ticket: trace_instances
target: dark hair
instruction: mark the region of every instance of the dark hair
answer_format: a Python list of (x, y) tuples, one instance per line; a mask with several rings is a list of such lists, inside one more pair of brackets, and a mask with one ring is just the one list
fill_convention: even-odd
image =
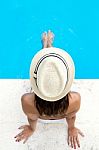
[(44, 100), (39, 97), (35, 94), (35, 97), (36, 107), (40, 115), (44, 114), (50, 116), (51, 115), (64, 114), (64, 111), (65, 113), (69, 105), (69, 101), (68, 94), (61, 99), (57, 101), (51, 102)]

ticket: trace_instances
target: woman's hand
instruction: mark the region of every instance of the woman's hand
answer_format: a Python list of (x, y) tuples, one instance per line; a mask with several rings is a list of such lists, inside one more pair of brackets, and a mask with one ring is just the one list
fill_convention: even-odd
[(23, 143), (24, 145), (28, 139), (33, 133), (34, 132), (30, 125), (22, 125), (24, 126), (21, 126), (17, 129), (23, 129), (23, 131), (19, 133), (19, 134), (14, 137), (15, 139), (16, 137), (16, 143), (18, 141), (19, 142), (24, 139), (25, 139)]
[(71, 127), (73, 128), (68, 128), (68, 146), (70, 144), (72, 148), (76, 149), (76, 145), (78, 145), (79, 148), (80, 146), (80, 142), (79, 141), (78, 134), (80, 134), (83, 138), (84, 136), (84, 134), (80, 131), (81, 130), (75, 127)]

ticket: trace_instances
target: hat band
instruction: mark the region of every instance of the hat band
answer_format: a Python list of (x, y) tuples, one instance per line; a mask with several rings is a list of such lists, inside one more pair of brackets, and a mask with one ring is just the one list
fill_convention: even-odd
[(37, 76), (37, 72), (40, 64), (45, 58), (52, 56), (59, 58), (61, 61), (62, 59), (62, 61), (66, 67), (67, 71), (67, 82), (68, 80), (68, 70), (69, 68), (67, 63), (63, 57), (58, 54), (54, 53), (51, 53), (47, 54), (40, 58), (40, 60), (38, 61), (34, 71), (34, 76), (33, 76), (36, 80)]

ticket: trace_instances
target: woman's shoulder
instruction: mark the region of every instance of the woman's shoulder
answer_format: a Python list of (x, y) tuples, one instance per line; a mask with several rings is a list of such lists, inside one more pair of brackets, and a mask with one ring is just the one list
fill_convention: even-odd
[(29, 102), (30, 99), (34, 99), (35, 97), (34, 91), (33, 93), (26, 93), (22, 95), (21, 100), (25, 102)]
[(81, 97), (80, 93), (73, 91), (71, 91), (67, 94), (69, 94), (69, 98), (73, 101), (71, 102), (80, 102), (81, 98)]
[(69, 106), (67, 111), (68, 113), (76, 111), (78, 111), (80, 107), (81, 99), (80, 93), (72, 91), (70, 92), (69, 92), (68, 96), (69, 94)]
[(21, 100), (22, 106), (26, 106), (27, 109), (27, 106), (34, 107), (35, 94), (33, 93), (26, 93), (22, 95)]

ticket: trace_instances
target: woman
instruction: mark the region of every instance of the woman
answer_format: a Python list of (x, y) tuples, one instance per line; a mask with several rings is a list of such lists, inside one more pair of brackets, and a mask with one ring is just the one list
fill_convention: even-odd
[[(52, 101), (50, 98), (46, 100), (45, 99), (38, 96), (41, 93), (37, 94), (35, 92), (24, 94), (21, 99), (22, 105), (23, 110), (27, 117), (29, 124), (30, 125), (25, 125), (20, 127), (19, 129), (23, 129), (24, 130), (17, 135), (15, 137), (18, 142), (24, 139), (25, 139), (23, 143), (25, 143), (30, 136), (32, 135), (36, 128), (36, 123), (37, 125), (38, 118), (45, 120), (56, 120), (64, 118), (66, 118), (66, 119), (68, 126), (68, 145), (71, 145), (71, 147), (76, 149), (77, 146), (80, 147), (80, 144), (78, 134), (79, 134), (82, 136), (84, 136), (82, 132), (77, 128), (76, 129), (75, 124), (76, 114), (80, 107), (81, 99), (80, 94), (76, 92), (71, 92), (69, 88), (68, 92), (67, 93), (61, 96), (61, 98), (57, 100), (56, 99)], [(48, 31), (48, 34), (46, 33), (43, 34), (43, 47), (45, 48), (52, 47), (53, 40), (54, 34), (50, 31)], [(63, 78), (63, 73), (61, 76), (65, 81), (65, 76)], [(63, 83), (61, 84), (61, 88), (62, 88), (62, 84), (63, 84), (64, 84), (64, 80)], [(53, 89), (52, 92), (54, 91), (54, 87), (52, 86)], [(45, 67), (43, 65), (43, 67), (41, 70)], [(55, 57), (53, 60), (56, 59)], [(50, 63), (49, 66), (47, 67), (50, 67)], [(70, 85), (68, 86), (71, 86), (71, 82)], [(49, 73), (48, 74), (49, 76)], [(55, 86), (56, 88), (56, 85)]]

